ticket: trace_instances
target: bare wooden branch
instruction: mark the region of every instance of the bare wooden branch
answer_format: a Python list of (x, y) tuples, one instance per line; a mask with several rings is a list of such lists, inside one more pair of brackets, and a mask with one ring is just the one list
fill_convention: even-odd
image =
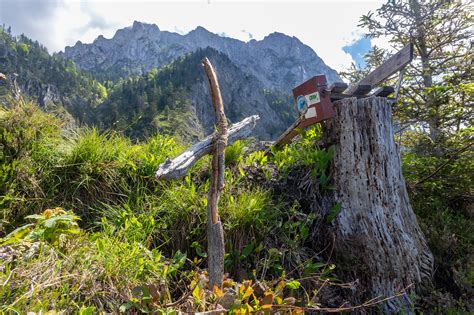
[[(185, 176), (193, 165), (202, 157), (212, 152), (213, 140), (216, 136), (214, 133), (203, 140), (193, 145), (173, 159), (168, 159), (159, 166), (155, 174), (155, 177), (160, 180), (171, 180), (180, 178)], [(258, 115), (254, 115), (246, 118), (239, 122), (232, 125), (228, 132), (228, 145), (229, 145), (240, 139), (246, 138), (251, 134), (255, 127), (257, 121), (260, 119)]]
[(470, 143), (451, 154), (447, 161), (446, 161), (438, 166), (433, 172), (425, 177), (419, 181), (414, 185), (415, 187), (420, 185), (434, 176), (440, 171), (447, 165), (453, 161), (459, 158), (459, 154), (462, 153), (467, 150), (472, 146), (474, 145), (472, 142)]
[(276, 140), (273, 142), (273, 146), (279, 147), (280, 146), (284, 146), (285, 144), (289, 144), (294, 137), (298, 134), (297, 129), (297, 128), (301, 128), (300, 126), (304, 120), (304, 115), (301, 115), (284, 133)]
[(227, 144), (228, 137), (227, 124), (223, 103), (216, 74), (213, 67), (208, 58), (204, 58), (202, 62), (208, 79), (214, 111), (216, 115), (217, 129), (216, 135), (214, 140), (212, 164), (212, 170), (207, 209), (208, 218), (207, 222), (208, 230), (208, 266), (209, 282), (211, 290), (215, 286), (222, 287), (222, 280), (224, 273), (224, 237), (222, 223), (219, 218), (218, 213), (218, 203), (221, 192), (224, 187), (225, 157), (225, 148)]

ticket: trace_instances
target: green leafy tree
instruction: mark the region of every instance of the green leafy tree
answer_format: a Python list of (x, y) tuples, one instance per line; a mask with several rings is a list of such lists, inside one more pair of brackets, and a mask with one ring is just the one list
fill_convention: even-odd
[[(395, 110), (396, 117), (403, 123), (417, 124), (422, 130), (427, 132), (427, 139), (433, 143), (441, 154), (440, 146), (448, 136), (460, 131), (472, 123), (473, 115), (472, 107), (473, 103), (472, 93), (473, 85), (473, 63), (474, 59), (472, 33), (473, 21), (471, 4), (460, 1), (434, 0), (427, 1), (419, 0), (390, 0), (375, 11), (362, 16), (359, 25), (367, 29), (367, 36), (374, 38), (387, 38), (395, 51), (412, 42), (415, 50), (415, 60), (406, 68), (402, 97)], [(359, 70), (354, 66), (343, 75), (352, 79), (360, 77), (383, 62), (390, 51), (375, 47), (366, 57), (368, 68)]]
[(29, 51), (29, 47), (28, 45), (24, 43), (19, 43), (17, 47), (18, 47), (18, 51), (24, 55), (28, 55)]
[(97, 82), (96, 86), (97, 92), (101, 100), (102, 99), (106, 99), (107, 97), (107, 91), (106, 87), (99, 82)]
[[(474, 93), (473, 74), (473, 2), (453, 0), (389, 0), (377, 10), (361, 17), (359, 26), (366, 29), (368, 37), (387, 39), (392, 49), (374, 47), (365, 57), (368, 67), (362, 68), (354, 66), (340, 74), (355, 83), (382, 63), (390, 55), (411, 42), (414, 46), (414, 60), (405, 68), (404, 78), (398, 102), (393, 107), (394, 116), (400, 126), (396, 136), (403, 148), (402, 153), (405, 177), (409, 187), (411, 203), (420, 219), (421, 225), (427, 237), (436, 262), (435, 285), (443, 293), (431, 292), (430, 303), (439, 304), (436, 300), (436, 294), (452, 300), (443, 307), (453, 307), (463, 313), (470, 303), (462, 297), (471, 294), (463, 288), (472, 287), (472, 257), (474, 242), (472, 231), (473, 177), (474, 172), (473, 135), (473, 97)], [(438, 313), (448, 313), (447, 309), (436, 308)], [(391, 84), (396, 83), (396, 78), (389, 78)]]

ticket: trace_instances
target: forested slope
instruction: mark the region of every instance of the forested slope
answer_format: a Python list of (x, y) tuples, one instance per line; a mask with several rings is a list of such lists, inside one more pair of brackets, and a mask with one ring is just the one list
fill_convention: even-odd
[(60, 55), (50, 56), (45, 48), (24, 36), (14, 37), (2, 28), (0, 44), (0, 61), (4, 73), (10, 77), (16, 77), (16, 84), (25, 95), (30, 97), (46, 110), (60, 112), (77, 123), (97, 126), (100, 130), (111, 129), (123, 132), (132, 139), (143, 139), (158, 132), (176, 135), (187, 142), (191, 142), (210, 133), (214, 128), (209, 104), (209, 99), (199, 61), (207, 55), (215, 63), (221, 78), (221, 84), (229, 120), (235, 122), (251, 114), (261, 114), (262, 119), (255, 136), (264, 139), (273, 139), (290, 124), (296, 116), (288, 91), (279, 91), (266, 88), (257, 78), (244, 72), (231, 61), (228, 56), (211, 48), (200, 49), (184, 55), (159, 69), (154, 68), (144, 75), (125, 77), (115, 82), (110, 81), (100, 82), (87, 73), (78, 70), (73, 61), (65, 59)]
[[(30, 96), (39, 106), (51, 111), (66, 111), (75, 116), (91, 107), (98, 104), (107, 97), (105, 88), (96, 80), (92, 76), (78, 70), (72, 61), (56, 55), (51, 56), (45, 47), (23, 35), (16, 37), (12, 36), (7, 30), (0, 28), (0, 72), (10, 77), (11, 81), (16, 78), (17, 87), (26, 95)], [(4, 94), (8, 92), (4, 88)], [(7, 101), (3, 98), (2, 103)]]
[(158, 132), (170, 134), (175, 134), (188, 141), (196, 141), (197, 137), (202, 137), (209, 134), (213, 131), (212, 106), (205, 77), (200, 62), (205, 57), (210, 58), (218, 70), (223, 97), (228, 119), (232, 122), (237, 122), (250, 115), (259, 114), (261, 118), (261, 123), (255, 131), (255, 135), (261, 138), (268, 139), (274, 138), (293, 122), (296, 116), (291, 99), (287, 93), (266, 89), (256, 78), (243, 72), (229, 60), (227, 56), (211, 48), (205, 48), (186, 55), (166, 66), (159, 69), (154, 69), (142, 76), (125, 78), (110, 86), (108, 99), (96, 107), (85, 121), (92, 124), (123, 131), (127, 135), (133, 138), (143, 138)]

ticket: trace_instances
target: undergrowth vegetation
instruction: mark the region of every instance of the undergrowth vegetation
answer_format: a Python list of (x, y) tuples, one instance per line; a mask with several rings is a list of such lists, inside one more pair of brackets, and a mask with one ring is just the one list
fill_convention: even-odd
[[(474, 254), (473, 203), (474, 199), (472, 184), (474, 169), (474, 155), (472, 149), (472, 126), (453, 134), (448, 138), (444, 140), (447, 154), (441, 155), (434, 153), (428, 149), (431, 144), (415, 130), (408, 132), (402, 140), (402, 144), (416, 148), (402, 154), (402, 159), (406, 181), (410, 194), (411, 202), (435, 259), (434, 285), (436, 289), (422, 302), (441, 314), (450, 310), (456, 313), (469, 308), (474, 298)], [(417, 142), (417, 146), (413, 146), (413, 142)]]
[[(247, 152), (247, 143), (239, 141), (227, 149), (226, 187), (220, 202), (220, 210), (226, 237), (225, 267), (228, 277), (223, 291), (211, 292), (206, 286), (206, 209), (209, 180), (209, 159), (202, 159), (183, 180), (159, 182), (153, 178), (158, 165), (179, 152), (183, 147), (168, 136), (157, 135), (141, 143), (133, 143), (127, 138), (112, 132), (99, 133), (95, 128), (68, 129), (52, 116), (44, 113), (32, 104), (19, 99), (0, 111), (1, 175), (0, 179), (1, 239), (0, 255), (3, 261), (0, 271), (0, 311), (17, 312), (48, 310), (89, 313), (100, 311), (118, 312), (136, 311), (147, 312), (180, 308), (189, 311), (207, 310), (217, 303), (235, 311), (263, 310), (273, 304), (295, 304), (295, 297), (308, 307), (319, 302), (315, 295), (319, 281), (337, 281), (332, 274), (334, 267), (321, 261), (308, 245), (309, 232), (315, 219), (314, 215), (305, 213), (297, 201), (288, 202), (253, 181), (247, 170), (256, 163), (269, 176), (285, 177), (294, 163), (295, 152), (310, 152), (299, 147), (290, 147), (272, 157), (261, 151)], [(328, 177), (327, 170), (332, 152), (315, 148), (316, 133), (312, 130), (298, 145), (312, 147), (311, 154), (298, 159), (306, 166), (319, 165), (313, 176), (325, 183)], [(307, 278), (304, 289), (296, 279)], [(172, 302), (184, 298), (179, 305)]]
[[(103, 312), (192, 312), (210, 310), (218, 304), (235, 313), (269, 310), (270, 305), (302, 305), (307, 308), (328, 306), (327, 297), (344, 286), (336, 277), (337, 269), (314, 250), (312, 239), (319, 226), (331, 222), (341, 209), (335, 204), (324, 217), (309, 210), (304, 200), (292, 195), (290, 187), (296, 173), (304, 174), (304, 180), (316, 183), (319, 192), (332, 189), (329, 168), (335, 148), (320, 149), (316, 144), (321, 133), (318, 126), (301, 134), (298, 141), (279, 150), (251, 152), (249, 141), (238, 141), (226, 149), (225, 188), (220, 201), (219, 210), (224, 227), (226, 244), (225, 269), (227, 275), (222, 290), (209, 290), (206, 272), (206, 211), (210, 172), (210, 158), (201, 159), (184, 179), (167, 182), (156, 181), (153, 176), (158, 165), (181, 151), (184, 147), (169, 136), (156, 135), (138, 144), (115, 132), (100, 133), (94, 128), (67, 129), (61, 121), (20, 99), (12, 102), (10, 107), (0, 109), (0, 285), (0, 312), (9, 313), (37, 312), (50, 310), (84, 314)], [(439, 312), (466, 310), (473, 282), (472, 271), (473, 233), (469, 210), (470, 171), (473, 166), (468, 154), (461, 155), (445, 170), (425, 180), (426, 175), (448, 158), (429, 158), (411, 151), (403, 154), (404, 170), (413, 205), (436, 259), (435, 291), (417, 303), (416, 309)], [(271, 188), (272, 183), (284, 184), (285, 194)]]

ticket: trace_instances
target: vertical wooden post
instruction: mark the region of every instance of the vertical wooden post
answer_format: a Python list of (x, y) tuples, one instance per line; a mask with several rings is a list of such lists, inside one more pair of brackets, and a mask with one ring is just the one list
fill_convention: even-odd
[(214, 111), (216, 116), (217, 130), (213, 146), (212, 169), (210, 188), (208, 195), (208, 199), (207, 212), (208, 216), (207, 225), (208, 249), (208, 265), (209, 281), (211, 290), (215, 286), (221, 287), (224, 270), (224, 239), (223, 228), (218, 213), (218, 203), (220, 194), (224, 186), (225, 156), (225, 148), (227, 144), (227, 120), (224, 111), (223, 103), (216, 74), (213, 67), (208, 58), (204, 58), (202, 62), (208, 79)]

